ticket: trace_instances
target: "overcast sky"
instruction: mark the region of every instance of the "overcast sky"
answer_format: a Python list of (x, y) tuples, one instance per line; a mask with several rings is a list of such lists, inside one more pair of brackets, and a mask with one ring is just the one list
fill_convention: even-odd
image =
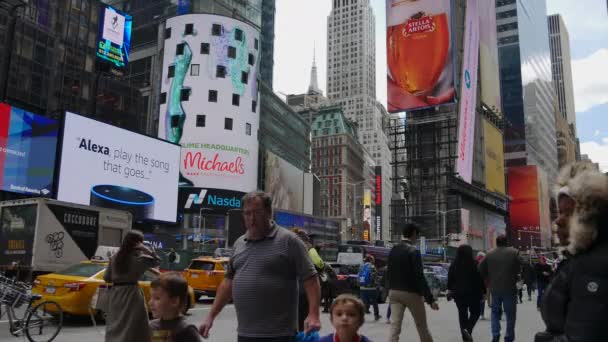
[[(587, 153), (604, 171), (608, 171), (608, 76), (608, 12), (606, 0), (547, 0), (547, 14), (559, 13), (563, 16), (570, 35), (571, 52), (578, 134), (581, 141), (581, 153)], [(277, 94), (293, 94), (306, 92), (309, 82), (314, 48), (316, 52), (316, 57), (320, 89), (326, 91), (326, 61), (327, 39), (326, 32), (327, 18), (331, 9), (331, 0), (308, 0), (304, 1), (276, 0), (274, 89)], [(377, 97), (380, 102), (386, 105), (385, 0), (370, 0), (376, 19), (376, 81)]]

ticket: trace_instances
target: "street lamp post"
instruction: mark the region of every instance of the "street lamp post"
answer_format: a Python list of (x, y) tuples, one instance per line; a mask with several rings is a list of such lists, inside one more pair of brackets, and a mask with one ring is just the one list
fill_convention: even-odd
[[(200, 234), (201, 228), (203, 229), (202, 240), (202, 244), (201, 249), (204, 254), (205, 251), (205, 246), (206, 226), (206, 222), (205, 218), (202, 214), (203, 211), (210, 211), (213, 209), (201, 207), (199, 210), (198, 231), (199, 235)], [(202, 223), (202, 227), (201, 226)]]
[(447, 235), (447, 214), (450, 212), (459, 211), (462, 209), (458, 208), (460, 209), (451, 209), (446, 211), (434, 210), (428, 211), (438, 214), (440, 214), (442, 218), (442, 240), (444, 245), (443, 256), (443, 261), (446, 262), (447, 260), (447, 245), (446, 241)]

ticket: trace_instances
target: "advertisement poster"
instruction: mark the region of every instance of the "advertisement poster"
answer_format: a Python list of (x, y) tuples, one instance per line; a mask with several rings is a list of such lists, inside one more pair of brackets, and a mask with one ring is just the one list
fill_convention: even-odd
[(265, 171), (265, 192), (272, 194), (273, 208), (299, 212), (303, 212), (303, 199), (304, 191), (303, 186), (304, 176), (304, 172), (271, 152), (267, 152)]
[(477, 6), (477, 0), (467, 0), (466, 4), (464, 42), (464, 49), (462, 70), (461, 87), (459, 102), (458, 142), (456, 166), (456, 172), (466, 183), (471, 183), (473, 170), (473, 149), (475, 126), (476, 105), (479, 46), (479, 24)]
[(135, 220), (153, 220), (175, 222), (178, 197), (178, 180), (180, 147), (155, 138), (149, 137), (68, 112), (65, 119), (57, 200), (74, 203), (112, 208), (131, 212)]
[(67, 233), (86, 257), (88, 259), (92, 258), (95, 254), (98, 245), (99, 233), (99, 212), (77, 208), (50, 204), (47, 204), (48, 207), (65, 230), (65, 232), (59, 232), (47, 234), (46, 242), (50, 244), (54, 244), (55, 251), (58, 257), (62, 257), (63, 251), (63, 242), (64, 237), (63, 234)]
[(37, 206), (33, 204), (31, 205), (9, 206), (3, 207), (1, 212), (0, 241), (0, 265), (10, 265), (15, 262), (21, 265), (30, 265), (33, 257), (33, 245), (36, 222), (36, 216)]
[(159, 137), (182, 146), (180, 164), (180, 186), (219, 189), (247, 192), (257, 189), (258, 155), (259, 99), (257, 80), (260, 46), (258, 30), (245, 23), (228, 17), (205, 14), (188, 14), (167, 19), (163, 65), (159, 128)]
[(101, 4), (100, 10), (96, 57), (109, 63), (113, 66), (119, 69), (125, 68), (128, 64), (131, 39), (131, 33), (133, 21), (131, 16), (110, 6)]
[(415, 110), (437, 105), (454, 102), (454, 58), (451, 16), (451, 1), (423, 0), (416, 1), (386, 0), (387, 30), (387, 79), (388, 85), (387, 106), (389, 113)]
[(377, 237), (382, 237), (382, 170), (381, 166), (376, 166), (375, 169), (375, 218), (374, 227), (375, 225), (375, 233)]
[(529, 246), (532, 239), (532, 243), (537, 246), (542, 241), (537, 238), (541, 236), (543, 241), (550, 242), (550, 221), (549, 210), (548, 187), (544, 174), (535, 166), (508, 167), (508, 191), (511, 198), (509, 211), (511, 232), (520, 245)]
[(53, 182), (59, 122), (56, 120), (37, 115), (4, 103), (0, 103), (0, 182), (1, 190), (43, 197), (51, 197), (53, 188)]
[(209, 209), (218, 214), (224, 214), (230, 209), (242, 209), (242, 198), (246, 193), (221, 189), (188, 187), (181, 187), (179, 190), (178, 211), (198, 214), (202, 210)]
[(483, 119), (483, 123), (485, 150), (485, 171), (486, 187), (488, 191), (495, 192), (505, 195), (505, 169), (503, 145), (503, 135), (492, 123), (485, 119)]
[(481, 101), (491, 108), (493, 107), (497, 111), (502, 112), (501, 105), (498, 52), (496, 22), (496, 14), (495, 1), (483, 1), (478, 1), (479, 21), (479, 75), (481, 87)]

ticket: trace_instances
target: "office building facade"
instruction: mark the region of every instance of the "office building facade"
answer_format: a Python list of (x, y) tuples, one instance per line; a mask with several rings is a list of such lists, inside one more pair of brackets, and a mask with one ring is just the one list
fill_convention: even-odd
[(572, 77), (569, 35), (563, 19), (558, 13), (554, 15), (548, 16), (547, 21), (549, 33), (549, 40), (551, 56), (551, 66), (553, 82), (556, 94), (556, 106), (555, 114), (559, 168), (576, 160), (577, 141), (576, 130), (576, 115), (574, 103), (574, 98)]
[[(390, 155), (387, 136), (384, 129), (388, 124), (388, 114), (383, 106), (376, 99), (376, 84), (375, 17), (369, 0), (333, 0), (331, 12), (327, 18), (327, 96), (332, 103), (342, 106), (345, 116), (357, 124), (358, 141), (370, 152), (377, 166), (381, 166), (383, 183), (382, 190), (384, 199), (390, 199), (392, 194)], [(382, 234), (384, 240), (390, 240), (390, 220), (386, 219), (382, 221)], [(385, 201), (383, 207), (383, 216), (389, 218), (389, 201)]]
[(551, 183), (555, 181), (558, 171), (558, 163), (554, 109), (555, 90), (553, 84), (546, 14), (546, 0), (496, 0), (496, 17), (502, 105), (504, 114), (508, 122), (505, 132), (505, 151), (506, 167), (515, 166), (536, 165), (546, 173)]

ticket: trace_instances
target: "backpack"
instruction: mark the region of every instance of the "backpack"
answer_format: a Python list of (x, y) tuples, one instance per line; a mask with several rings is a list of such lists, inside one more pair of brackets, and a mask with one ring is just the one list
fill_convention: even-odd
[(360, 286), (364, 287), (368, 287), (372, 286), (372, 273), (371, 264), (367, 263), (365, 263), (361, 268), (358, 275), (359, 283)]

